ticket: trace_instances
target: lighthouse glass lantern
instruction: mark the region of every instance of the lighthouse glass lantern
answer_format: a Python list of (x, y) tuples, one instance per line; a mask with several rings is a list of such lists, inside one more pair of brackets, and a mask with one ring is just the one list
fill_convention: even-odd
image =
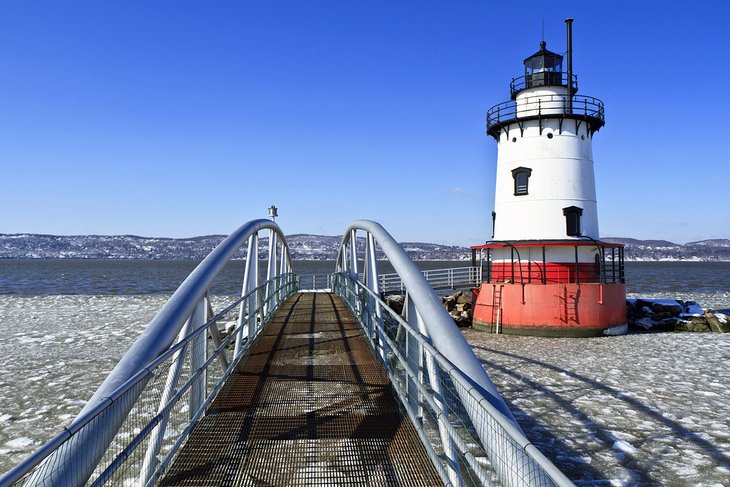
[(525, 85), (529, 88), (541, 86), (553, 86), (562, 84), (562, 65), (563, 57), (546, 49), (546, 44), (544, 40), (540, 44), (540, 50), (536, 53), (524, 60), (525, 72)]
[(483, 282), (479, 289), (474, 312), (474, 323), (495, 332), (555, 336), (592, 336), (618, 333), (626, 329), (623, 245), (600, 241), (592, 146), (593, 137), (605, 124), (604, 103), (595, 97), (576, 94), (578, 87), (577, 77), (572, 74), (571, 22), (568, 26), (567, 72), (563, 72), (563, 56), (548, 50), (544, 40), (537, 52), (524, 60), (524, 75), (513, 79), (510, 88), (511, 100), (492, 107), (487, 114), (487, 133), (497, 141), (498, 150), (494, 210), (492, 214), (492, 240), (473, 248), (480, 256)]

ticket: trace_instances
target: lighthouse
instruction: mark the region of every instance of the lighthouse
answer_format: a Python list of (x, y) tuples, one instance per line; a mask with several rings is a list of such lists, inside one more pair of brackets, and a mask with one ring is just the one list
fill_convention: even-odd
[(474, 257), (478, 255), (482, 278), (474, 308), (474, 324), (497, 333), (549, 336), (596, 336), (626, 332), (623, 245), (600, 241), (592, 145), (593, 138), (605, 123), (604, 103), (597, 98), (579, 92), (578, 79), (572, 68), (572, 19), (566, 19), (567, 35), (566, 58), (548, 49), (545, 41), (540, 42), (539, 50), (524, 60), (524, 75), (511, 79), (510, 100), (491, 107), (487, 113), (487, 134), (496, 140), (498, 148), (494, 210), (491, 217), (492, 237), (485, 244), (472, 247)]

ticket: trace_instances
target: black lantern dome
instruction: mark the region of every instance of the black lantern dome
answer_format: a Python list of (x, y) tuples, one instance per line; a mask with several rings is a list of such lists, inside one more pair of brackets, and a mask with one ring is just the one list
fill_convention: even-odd
[(525, 84), (524, 88), (532, 88), (542, 86), (566, 86), (562, 74), (562, 68), (563, 56), (547, 50), (545, 41), (541, 41), (539, 51), (524, 60), (525, 72)]

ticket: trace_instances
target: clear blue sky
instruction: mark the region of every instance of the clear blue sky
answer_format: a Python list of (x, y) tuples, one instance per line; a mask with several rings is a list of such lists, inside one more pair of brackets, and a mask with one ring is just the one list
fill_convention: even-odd
[(595, 136), (594, 151), (601, 235), (667, 239), (680, 242), (709, 238), (730, 238), (728, 128), (730, 65), (728, 58), (730, 8), (725, 1), (653, 2), (344, 1), (237, 2), (1, 2), (0, 9), (0, 233), (121, 234), (184, 236), (230, 232), (246, 220), (265, 216), (269, 204), (278, 205), (285, 233), (339, 234), (354, 218), (378, 219), (399, 240), (470, 245), (489, 238), (497, 144), (484, 134), (485, 112), (491, 106), (509, 98), (509, 79), (522, 73), (522, 60), (538, 49), (543, 18), (548, 49), (563, 53), (565, 46), (564, 17), (574, 17), (574, 66), (582, 92), (605, 101), (607, 125)]

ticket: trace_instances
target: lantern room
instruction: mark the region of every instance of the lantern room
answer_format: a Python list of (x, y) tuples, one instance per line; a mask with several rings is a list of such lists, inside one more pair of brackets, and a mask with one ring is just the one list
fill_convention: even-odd
[(546, 41), (541, 41), (539, 51), (524, 60), (525, 72), (525, 88), (530, 88), (542, 86), (563, 86), (562, 73), (562, 68), (563, 56), (557, 54), (546, 49)]

